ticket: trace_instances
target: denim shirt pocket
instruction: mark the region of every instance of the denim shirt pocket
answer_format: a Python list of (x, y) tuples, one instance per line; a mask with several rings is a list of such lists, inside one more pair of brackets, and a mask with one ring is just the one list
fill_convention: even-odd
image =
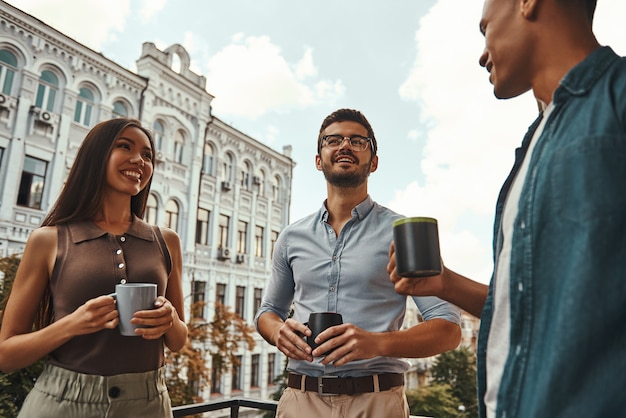
[(591, 137), (573, 141), (571, 145), (557, 149), (551, 162), (552, 166), (550, 180), (550, 188), (553, 192), (554, 215), (574, 223), (583, 223), (599, 218), (617, 216), (623, 216), (623, 211), (626, 206), (626, 193), (615, 193), (619, 190), (626, 190), (624, 183), (626, 179), (626, 136), (617, 134)]

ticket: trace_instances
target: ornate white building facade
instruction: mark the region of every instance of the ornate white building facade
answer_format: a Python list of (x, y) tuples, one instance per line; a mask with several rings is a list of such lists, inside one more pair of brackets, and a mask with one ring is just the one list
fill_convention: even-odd
[[(173, 45), (162, 51), (150, 42), (144, 43), (135, 74), (15, 7), (0, 1), (0, 257), (21, 253), (31, 231), (38, 227), (60, 192), (82, 139), (96, 122), (118, 116), (136, 117), (154, 133), (158, 154), (146, 216), (147, 221), (176, 230), (181, 238), (184, 256), (183, 279), (186, 308), (194, 301), (206, 301), (204, 316), (211, 321), (215, 300), (221, 301), (251, 324), (270, 272), (271, 254), (277, 235), (289, 222), (293, 162), (289, 145), (278, 152), (228, 125), (211, 113), (212, 95), (206, 91), (206, 78), (189, 70), (189, 56), (181, 45)], [(241, 368), (211, 383), (211, 390), (202, 394), (205, 399), (238, 396), (267, 400), (274, 389), (273, 378), (282, 372), (284, 361), (281, 353), (266, 343), (255, 332), (256, 346), (252, 351), (241, 350)], [(173, 61), (180, 64), (180, 69), (173, 70)]]

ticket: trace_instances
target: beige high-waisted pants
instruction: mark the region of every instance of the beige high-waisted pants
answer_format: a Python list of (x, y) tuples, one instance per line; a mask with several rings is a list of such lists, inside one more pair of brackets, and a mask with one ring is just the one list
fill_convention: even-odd
[(17, 418), (126, 418), (131, 417), (168, 418), (172, 417), (171, 404), (166, 385), (164, 368), (147, 372), (105, 376), (81, 374), (48, 364), (44, 370), (26, 399)]

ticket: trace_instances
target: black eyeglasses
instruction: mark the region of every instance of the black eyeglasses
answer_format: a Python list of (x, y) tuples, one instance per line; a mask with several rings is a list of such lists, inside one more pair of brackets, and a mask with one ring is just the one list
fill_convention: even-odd
[(322, 136), (322, 147), (326, 147), (332, 150), (339, 148), (345, 140), (348, 140), (351, 148), (355, 151), (359, 152), (364, 151), (368, 148), (368, 144), (371, 142), (371, 138), (359, 135), (345, 136), (337, 134), (333, 134), (329, 135)]

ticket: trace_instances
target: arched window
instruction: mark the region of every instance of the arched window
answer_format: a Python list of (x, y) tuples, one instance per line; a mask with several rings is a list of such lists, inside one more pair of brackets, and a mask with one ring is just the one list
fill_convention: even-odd
[(165, 207), (166, 217), (165, 222), (165, 226), (177, 232), (178, 221), (179, 213), (179, 205), (173, 200), (169, 200)]
[(250, 190), (252, 178), (252, 167), (249, 161), (245, 161), (244, 166), (241, 171), (241, 183), (242, 189), (246, 190)]
[(229, 182), (233, 181), (232, 180), (233, 158), (231, 154), (227, 153), (224, 157), (224, 160), (222, 166), (222, 177), (223, 181)]
[(176, 136), (174, 144), (174, 161), (180, 164), (182, 163), (183, 159), (183, 155), (185, 140), (184, 133), (180, 130), (176, 132)]
[(74, 119), (75, 122), (80, 123), (85, 126), (91, 126), (91, 120), (94, 104), (94, 94), (90, 89), (86, 87), (82, 87), (79, 91), (80, 91), (76, 104)]
[(158, 202), (156, 198), (152, 193), (148, 197), (145, 211), (144, 216), (145, 221), (150, 224), (155, 225), (157, 224), (157, 220)]
[(49, 111), (53, 111), (55, 103), (56, 95), (59, 89), (59, 81), (57, 76), (52, 72), (48, 70), (44, 70), (41, 74), (38, 87), (36, 101), (36, 107)]
[(2, 94), (11, 95), (14, 76), (17, 69), (17, 59), (15, 55), (11, 52), (7, 50), (0, 50), (0, 91)]
[(124, 103), (124, 102), (118, 100), (114, 103), (113, 107), (113, 111), (112, 113), (114, 118), (123, 117), (128, 117), (128, 111), (127, 107)]
[(156, 120), (153, 125), (153, 132), (156, 150), (162, 150), (164, 133), (164, 127), (162, 123), (158, 120)]
[(273, 179), (272, 184), (272, 196), (273, 200), (278, 201), (280, 197), (280, 194), (281, 180), (279, 176), (275, 176)]
[(206, 142), (204, 148), (203, 163), (202, 170), (203, 174), (209, 175), (213, 175), (214, 155), (214, 149), (212, 145)]
[(259, 170), (258, 180), (256, 181), (258, 184), (258, 192), (259, 196), (264, 196), (265, 194), (265, 174), (263, 170)]

